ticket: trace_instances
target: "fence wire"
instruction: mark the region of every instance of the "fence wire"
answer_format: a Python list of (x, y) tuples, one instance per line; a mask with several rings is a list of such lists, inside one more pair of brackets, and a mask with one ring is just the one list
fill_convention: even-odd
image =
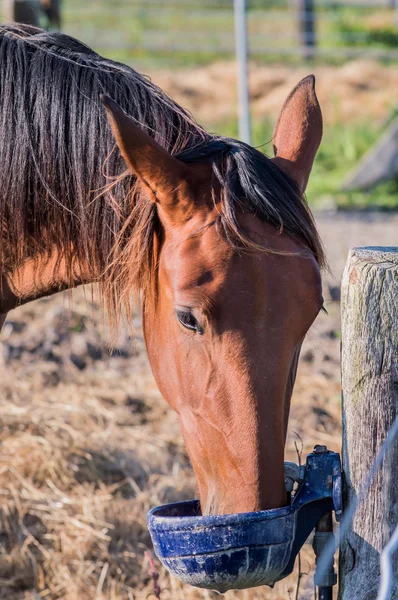
[(380, 559), (381, 571), (381, 578), (380, 589), (376, 600), (390, 600), (394, 575), (393, 570), (393, 556), (398, 547), (398, 524), (391, 538), (382, 551)]
[[(348, 533), (353, 522), (354, 517), (357, 510), (364, 500), (373, 482), (375, 476), (382, 465), (390, 449), (398, 434), (398, 415), (394, 421), (385, 440), (382, 445), (356, 497), (352, 499), (348, 507), (344, 511), (339, 530), (339, 536), (335, 539), (331, 539), (319, 560), (318, 566), (320, 579), (324, 577), (337, 549)], [(379, 594), (376, 600), (389, 600), (392, 587), (394, 582), (393, 577), (392, 559), (394, 552), (398, 546), (398, 525), (390, 540), (381, 553), (380, 559), (381, 571), (381, 582)]]

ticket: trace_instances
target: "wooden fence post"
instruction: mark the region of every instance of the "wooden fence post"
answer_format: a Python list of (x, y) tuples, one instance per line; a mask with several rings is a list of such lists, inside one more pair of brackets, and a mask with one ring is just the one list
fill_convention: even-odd
[(303, 58), (308, 59), (312, 58), (315, 54), (316, 44), (315, 11), (314, 0), (297, 0), (300, 40)]
[[(356, 495), (393, 423), (398, 409), (398, 247), (367, 247), (351, 249), (342, 280), (342, 376), (343, 398), (343, 497), (345, 506)], [(380, 581), (380, 552), (390, 538), (398, 522), (398, 441), (391, 448), (364, 501), (357, 511), (352, 526), (340, 548), (340, 579), (339, 600), (376, 600)], [(398, 599), (398, 561), (396, 556), (394, 567), (394, 581), (391, 599)]]

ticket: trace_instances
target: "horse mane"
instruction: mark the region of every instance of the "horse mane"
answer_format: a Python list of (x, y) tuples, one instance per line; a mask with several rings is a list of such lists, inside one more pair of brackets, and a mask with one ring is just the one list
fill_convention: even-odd
[(230, 241), (251, 245), (237, 224), (236, 211), (243, 197), (259, 217), (267, 220), (296, 238), (311, 250), (321, 266), (325, 263), (322, 246), (305, 200), (281, 170), (260, 152), (241, 142), (211, 135), (185, 110), (172, 100), (146, 77), (126, 66), (100, 56), (84, 44), (65, 34), (47, 32), (30, 26), (0, 25), (0, 119), (2, 135), (0, 145), (0, 221), (1, 225), (0, 266), (6, 271), (12, 271), (27, 260), (52, 254), (56, 250), (64, 261), (68, 279), (72, 282), (76, 261), (97, 274), (102, 295), (113, 320), (117, 322), (123, 302), (129, 311), (134, 291), (145, 294), (150, 287), (157, 262), (157, 234), (159, 226), (155, 204), (135, 193), (135, 177), (129, 174), (114, 140), (100, 97), (104, 93), (110, 96), (144, 129), (169, 152), (184, 161), (208, 160), (212, 163), (214, 176), (222, 184), (222, 212), (220, 218)]

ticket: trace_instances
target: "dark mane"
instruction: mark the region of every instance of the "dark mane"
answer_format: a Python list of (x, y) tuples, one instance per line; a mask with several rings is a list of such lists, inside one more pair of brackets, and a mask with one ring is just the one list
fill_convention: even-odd
[(183, 161), (210, 160), (216, 177), (223, 183), (223, 223), (231, 239), (244, 241), (236, 223), (235, 212), (240, 198), (245, 197), (260, 218), (266, 219), (295, 237), (311, 250), (321, 266), (324, 262), (322, 247), (306, 203), (279, 169), (257, 150), (237, 141), (215, 137), (208, 133), (183, 109), (169, 98), (147, 78), (128, 67), (101, 57), (85, 45), (66, 35), (46, 32), (30, 26), (0, 26), (0, 118), (1, 126), (0, 161), (0, 219), (1, 227), (0, 264), (4, 270), (13, 270), (27, 259), (62, 251), (69, 277), (72, 282), (75, 259), (97, 273), (108, 308), (118, 314), (122, 299), (130, 297), (134, 289), (145, 292), (156, 261), (154, 246), (157, 224), (156, 206), (134, 194), (134, 177), (126, 173), (123, 159), (117, 149), (99, 95), (105, 93), (111, 97), (164, 147)]

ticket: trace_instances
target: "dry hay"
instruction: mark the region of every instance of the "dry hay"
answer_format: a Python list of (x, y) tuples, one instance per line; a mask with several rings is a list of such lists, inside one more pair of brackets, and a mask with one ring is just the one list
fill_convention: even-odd
[[(315, 73), (317, 80), (317, 90), (326, 122), (331, 123), (363, 120), (369, 117), (384, 120), (391, 109), (395, 107), (398, 95), (398, 79), (396, 75), (396, 66), (384, 66), (373, 60), (360, 59), (346, 63), (342, 66), (318, 66), (298, 67), (274, 65), (262, 66), (251, 64), (250, 69), (250, 92), (252, 101), (251, 106), (253, 116), (258, 119), (269, 118), (275, 120), (286, 96), (299, 80), (310, 72)], [(155, 82), (176, 100), (191, 111), (198, 120), (207, 124), (217, 123), (232, 118), (236, 118), (236, 65), (232, 62), (219, 62), (209, 66), (177, 71), (154, 71), (150, 74)]]
[[(195, 497), (195, 484), (178, 429), (176, 416), (160, 398), (150, 374), (139, 329), (133, 345), (127, 335), (121, 335), (113, 355), (107, 351), (106, 336), (95, 313), (92, 319), (81, 291), (76, 293), (73, 307), (69, 308), (66, 294), (22, 308), (11, 317), (2, 335), (0, 484), (1, 508), (0, 598), (37, 598), (74, 600), (78, 598), (141, 599), (151, 597), (152, 583), (145, 551), (151, 547), (145, 521), (146, 512), (156, 504)], [(214, 594), (185, 587), (172, 578), (158, 565), (162, 600), (216, 598)], [(288, 590), (293, 593), (295, 580), (295, 575), (267, 597), (277, 599), (286, 597)], [(263, 590), (227, 594), (226, 599), (253, 599), (263, 597)], [(289, 452), (294, 457), (294, 440)]]

